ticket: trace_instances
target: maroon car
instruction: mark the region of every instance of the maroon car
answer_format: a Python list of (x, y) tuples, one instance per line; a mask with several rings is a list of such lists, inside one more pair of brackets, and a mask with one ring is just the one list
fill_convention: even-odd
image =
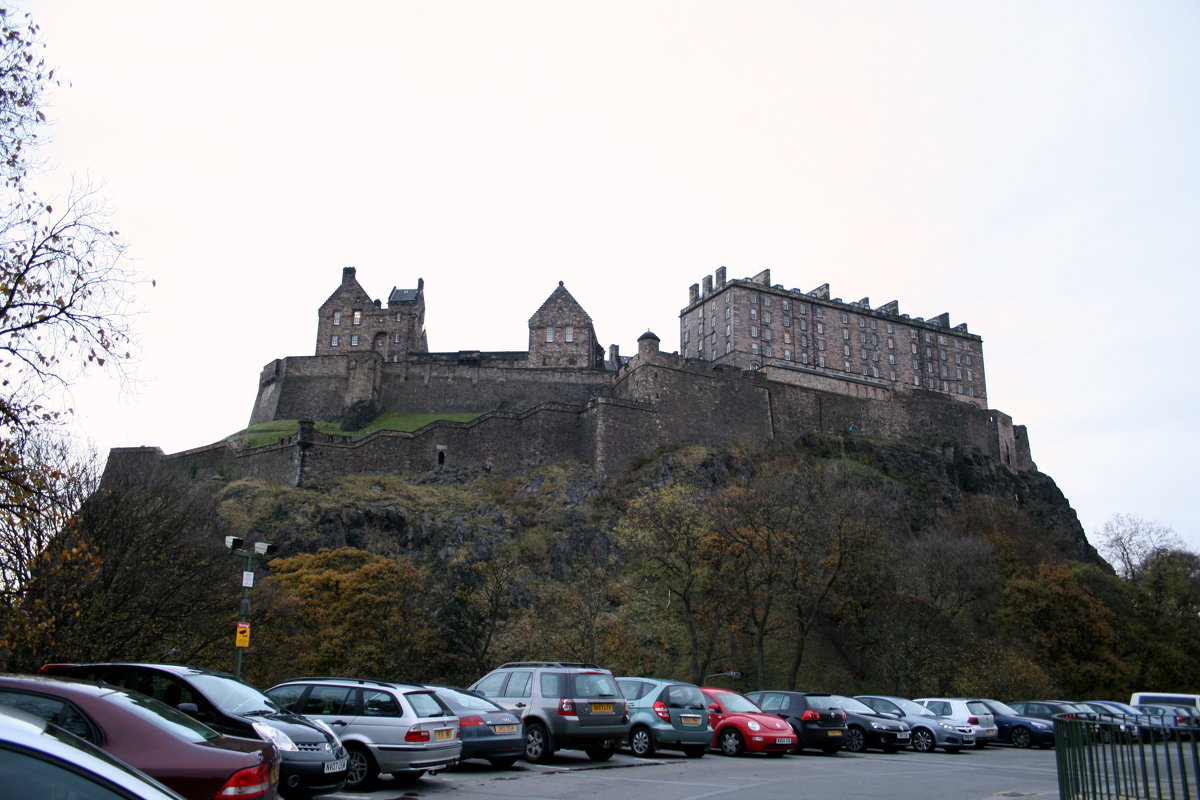
[(265, 741), (224, 736), (172, 707), (140, 693), (107, 685), (41, 677), (0, 675), (0, 704), (20, 709), (43, 718), (83, 738), (161, 782), (189, 800), (220, 800), (227, 797), (242, 800), (276, 800), (280, 758), (274, 745)]

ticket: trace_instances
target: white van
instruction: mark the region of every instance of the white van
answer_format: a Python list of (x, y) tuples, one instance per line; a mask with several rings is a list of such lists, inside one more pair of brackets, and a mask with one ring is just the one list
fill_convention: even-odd
[(1164, 692), (1136, 692), (1131, 695), (1130, 705), (1134, 705), (1187, 706), (1200, 708), (1200, 694), (1191, 694)]

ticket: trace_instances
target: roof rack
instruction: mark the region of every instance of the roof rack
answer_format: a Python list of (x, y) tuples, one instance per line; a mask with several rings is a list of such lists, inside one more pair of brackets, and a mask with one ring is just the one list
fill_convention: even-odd
[(581, 662), (553, 661), (522, 661), (520, 662), (507, 662), (502, 664), (500, 668), (520, 667), (553, 667), (580, 668), (603, 669), (596, 664)]
[(301, 677), (290, 678), (287, 683), (302, 681), (335, 681), (347, 683), (354, 683), (362, 685), (372, 685), (388, 687), (403, 686), (418, 686), (414, 683), (401, 681), (392, 681), (364, 678), (353, 678), (334, 676), (299, 676)]

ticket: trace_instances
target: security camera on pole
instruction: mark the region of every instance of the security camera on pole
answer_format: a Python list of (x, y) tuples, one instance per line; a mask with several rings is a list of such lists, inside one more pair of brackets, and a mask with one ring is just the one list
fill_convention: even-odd
[(260, 541), (254, 543), (252, 549), (246, 549), (243, 538), (232, 536), (225, 536), (225, 543), (231, 554), (244, 559), (244, 567), (242, 575), (242, 597), (235, 636), (234, 675), (241, 678), (242, 659), (244, 650), (249, 647), (251, 626), (248, 620), (250, 607), (249, 590), (254, 584), (254, 561), (259, 560), (265, 561), (276, 552), (276, 545)]

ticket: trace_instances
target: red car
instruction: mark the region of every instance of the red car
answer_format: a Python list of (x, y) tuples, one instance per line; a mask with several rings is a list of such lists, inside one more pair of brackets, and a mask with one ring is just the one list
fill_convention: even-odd
[(226, 797), (241, 800), (277, 800), (280, 755), (273, 744), (265, 741), (224, 736), (172, 707), (140, 693), (107, 685), (32, 676), (0, 676), (0, 704), (29, 712), (75, 734), (152, 777), (189, 800), (221, 800)]
[(763, 752), (776, 757), (780, 756), (796, 747), (796, 736), (790, 725), (779, 717), (762, 711), (756, 704), (740, 693), (722, 688), (703, 687), (702, 691), (709, 701), (710, 723), (714, 732), (712, 745), (726, 755), (734, 756), (750, 752)]

